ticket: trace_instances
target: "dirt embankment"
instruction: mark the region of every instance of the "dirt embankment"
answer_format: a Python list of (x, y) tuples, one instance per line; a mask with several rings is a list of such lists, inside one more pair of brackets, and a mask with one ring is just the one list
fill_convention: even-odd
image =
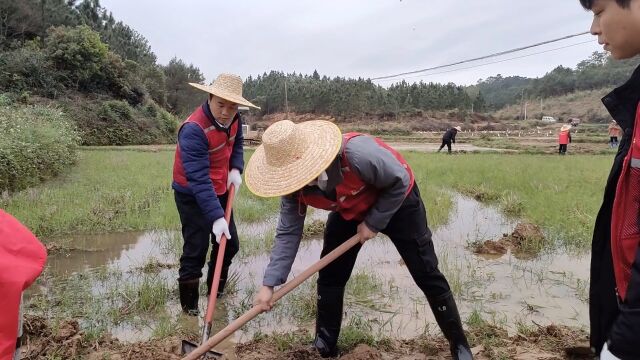
[(317, 114), (277, 113), (266, 115), (262, 117), (248, 116), (247, 120), (254, 128), (265, 129), (274, 122), (287, 119), (297, 122), (312, 120), (323, 120), (335, 122), (343, 129), (371, 133), (375, 135), (409, 135), (414, 132), (425, 131), (443, 131), (452, 126), (462, 125), (467, 130), (506, 130), (508, 126), (496, 121), (493, 117), (477, 113), (469, 114), (456, 111), (427, 112), (417, 111), (412, 113), (397, 115), (392, 113), (386, 114), (365, 114), (353, 116), (345, 116), (335, 117), (328, 115)]

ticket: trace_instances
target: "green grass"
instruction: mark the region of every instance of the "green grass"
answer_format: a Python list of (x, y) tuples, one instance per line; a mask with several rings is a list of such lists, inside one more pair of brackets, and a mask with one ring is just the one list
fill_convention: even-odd
[[(121, 151), (82, 151), (77, 166), (67, 175), (38, 186), (20, 192), (0, 200), (0, 207), (16, 217), (46, 242), (51, 242), (53, 237), (73, 233), (100, 233), (116, 231), (152, 229), (178, 229), (180, 225), (171, 187), (173, 152), (166, 151), (156, 152), (144, 152), (132, 150)], [(240, 191), (235, 204), (237, 221), (254, 221), (264, 219), (277, 213), (279, 206), (279, 199), (263, 199), (255, 197), (244, 186)]]
[[(451, 189), (470, 195), (501, 208), (506, 214), (526, 218), (544, 228), (569, 248), (587, 249), (595, 215), (600, 204), (605, 181), (612, 160), (611, 156), (593, 155), (576, 155), (564, 157), (538, 155), (470, 154), (451, 156), (439, 154), (407, 153), (406, 157), (412, 166), (426, 206), (430, 226), (434, 228), (447, 222), (452, 206)], [(170, 186), (173, 157), (173, 151), (114, 150), (110, 148), (103, 150), (82, 151), (78, 164), (69, 174), (43, 184), (0, 199), (0, 207), (14, 215), (46, 242), (62, 242), (61, 235), (73, 233), (100, 233), (116, 231), (154, 229), (179, 229), (179, 220)], [(279, 199), (259, 199), (242, 186), (235, 204), (237, 222), (253, 222), (263, 220), (276, 215), (279, 207)], [(271, 235), (260, 240), (260, 250), (268, 250)]]
[[(457, 156), (448, 156), (440, 154), (409, 153), (405, 156), (416, 173), (416, 178), (421, 187), (430, 186), (453, 189), (471, 195), (482, 201), (499, 206), (504, 212), (523, 217), (541, 226), (563, 246), (570, 249), (587, 249), (591, 240), (591, 233), (597, 211), (601, 203), (604, 186), (612, 161), (612, 156), (594, 155), (577, 155), (564, 157), (543, 155), (466, 154)], [(426, 206), (428, 210), (437, 208), (431, 203), (427, 192)]]

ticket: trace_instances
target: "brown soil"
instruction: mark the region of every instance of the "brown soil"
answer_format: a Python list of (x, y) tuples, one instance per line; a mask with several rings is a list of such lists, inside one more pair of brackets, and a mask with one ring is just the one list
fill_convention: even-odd
[[(36, 316), (27, 316), (25, 323), (26, 343), (23, 348), (23, 359), (49, 359), (53, 358), (98, 360), (107, 359), (118, 360), (149, 359), (180, 359), (180, 337), (174, 337), (129, 344), (122, 343), (107, 336), (94, 340), (87, 340), (86, 334), (79, 330), (78, 322), (74, 320), (63, 321), (56, 329), (49, 326), (44, 318)], [(570, 359), (589, 358), (587, 337), (584, 332), (561, 326), (538, 326), (536, 330), (508, 337), (507, 332), (492, 325), (485, 324), (469, 330), (469, 337), (475, 359), (481, 360), (500, 358), (501, 354), (507, 354), (506, 358), (523, 360), (546, 359)], [(340, 355), (339, 359), (350, 360), (375, 360), (450, 359), (447, 341), (440, 337), (420, 337), (412, 340), (385, 340), (374, 346), (360, 344)], [(239, 359), (256, 360), (307, 360), (322, 359), (305, 343), (309, 338), (309, 333), (299, 335), (287, 345), (268, 337), (238, 345), (234, 356)], [(568, 355), (567, 348), (574, 354), (588, 354), (582, 357)], [(278, 350), (284, 346), (285, 350)]]
[(128, 344), (122, 343), (108, 336), (103, 336), (98, 339), (88, 339), (85, 332), (81, 331), (77, 320), (68, 320), (61, 322), (54, 330), (43, 317), (26, 315), (24, 325), (25, 344), (22, 348), (23, 355), (22, 359), (32, 360), (39, 359), (87, 359), (91, 360), (106, 359), (118, 360), (149, 359), (180, 359), (180, 348), (181, 340), (177, 338), (172, 338), (160, 340), (154, 340), (140, 343)]
[[(541, 326), (526, 335), (519, 334), (511, 337), (507, 335), (506, 331), (490, 325), (484, 325), (477, 328), (470, 330), (469, 337), (474, 345), (472, 349), (475, 359), (482, 360), (501, 358), (524, 360), (553, 359), (583, 359), (592, 358), (588, 348), (588, 341), (585, 333), (578, 330), (555, 325)], [(436, 338), (421, 337), (416, 339), (400, 341), (384, 341), (377, 347), (361, 344), (339, 356), (339, 359), (352, 360), (376, 360), (451, 359), (446, 340), (440, 337)], [(239, 346), (237, 350), (238, 359), (257, 360), (281, 360), (321, 359), (315, 352), (311, 351), (308, 345), (300, 344), (294, 344), (290, 349), (278, 352), (276, 344), (267, 338), (256, 342), (250, 342)]]
[(486, 255), (505, 255), (510, 248), (517, 256), (535, 256), (535, 247), (530, 246), (533, 244), (544, 242), (545, 238), (541, 230), (537, 225), (529, 223), (519, 223), (511, 234), (504, 234), (502, 238), (496, 241), (490, 240), (483, 242), (476, 243), (471, 245), (472, 251), (477, 254)]

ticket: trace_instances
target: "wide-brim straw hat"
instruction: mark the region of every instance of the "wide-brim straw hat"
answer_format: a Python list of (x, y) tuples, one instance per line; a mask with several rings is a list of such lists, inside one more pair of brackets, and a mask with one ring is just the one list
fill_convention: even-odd
[(296, 124), (288, 120), (283, 120), (273, 124), (266, 129), (262, 136), (262, 143), (250, 158), (245, 170), (245, 182), (249, 190), (258, 196), (265, 197), (272, 197), (290, 194), (302, 188), (316, 178), (329, 166), (339, 153), (342, 143), (342, 135), (340, 129), (332, 122), (321, 120), (313, 120)]
[(567, 125), (563, 125), (560, 130), (561, 131), (567, 131), (571, 129), (572, 127), (571, 125), (565, 124)]
[(244, 98), (242, 95), (242, 89), (243, 83), (241, 78), (236, 75), (223, 73), (219, 75), (213, 83), (209, 85), (204, 85), (196, 83), (189, 83), (191, 86), (237, 104), (252, 107), (257, 109), (261, 109)]
[(456, 129), (458, 131), (462, 131), (461, 127), (460, 126), (457, 126), (453, 128)]

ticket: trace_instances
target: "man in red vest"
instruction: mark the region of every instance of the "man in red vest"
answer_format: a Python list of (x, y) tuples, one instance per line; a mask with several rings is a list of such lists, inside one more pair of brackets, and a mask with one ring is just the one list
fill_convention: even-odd
[[(605, 96), (602, 101), (612, 117), (622, 129), (622, 138), (606, 186), (602, 205), (596, 219), (592, 243), (590, 298), (591, 346), (602, 360), (617, 359), (640, 359), (640, 111), (640, 66), (626, 83)], [(630, 59), (640, 54), (640, 0), (580, 0), (581, 4), (595, 14), (590, 33), (598, 36), (598, 40), (614, 59)]]
[(229, 225), (224, 218), (228, 188), (233, 183), (237, 190), (242, 182), (241, 173), (244, 167), (242, 126), (238, 111), (238, 104), (258, 108), (242, 97), (242, 80), (238, 75), (222, 74), (211, 85), (189, 84), (210, 94), (208, 100), (194, 111), (180, 126), (173, 170), (173, 184), (176, 205), (181, 219), (184, 244), (180, 264), (178, 281), (181, 306), (185, 314), (198, 315), (199, 283), (212, 234), (216, 241), (212, 246), (207, 278), (208, 294), (210, 293), (220, 237), (224, 234), (228, 238), (217, 297), (223, 293), (232, 259), (239, 250), (239, 242), (232, 214)]
[[(286, 120), (272, 124), (263, 134), (262, 143), (248, 162), (245, 178), (248, 188), (257, 195), (267, 197), (282, 196), (280, 215), (270, 262), (265, 272), (263, 285), (255, 299), (255, 304), (270, 310), (273, 289), (286, 281), (300, 244), (307, 206), (330, 210), (324, 235), (323, 256), (357, 233), (362, 243), (374, 237), (380, 232), (388, 236), (396, 247), (416, 283), (426, 296), (442, 331), (449, 342), (454, 359), (473, 359), (447, 279), (438, 269), (438, 263), (427, 222), (425, 208), (411, 168), (399, 153), (380, 140), (363, 134), (355, 133), (342, 134), (333, 123), (325, 121), (310, 121), (296, 124)], [(337, 356), (337, 343), (342, 320), (344, 291), (362, 244), (358, 244), (320, 271), (317, 286), (317, 306), (316, 333), (313, 346), (324, 357)]]
[(0, 288), (2, 292), (0, 299), (0, 360), (7, 360), (19, 358), (18, 354), (21, 333), (20, 316), (21, 299), (23, 291), (29, 287), (41, 273), (45, 265), (47, 254), (45, 248), (31, 232), (23, 225), (10, 215), (0, 209)]

